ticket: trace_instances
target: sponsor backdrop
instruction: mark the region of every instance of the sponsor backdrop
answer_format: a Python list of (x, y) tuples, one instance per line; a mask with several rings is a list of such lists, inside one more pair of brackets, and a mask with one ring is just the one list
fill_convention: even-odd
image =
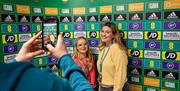
[[(70, 0), (67, 2), (62, 2), (61, 0), (48, 2), (50, 1), (44, 0), (46, 1), (35, 0), (21, 1), (15, 0), (12, 2), (5, 0), (0, 3), (0, 33), (1, 37), (0, 42), (0, 58), (2, 62), (9, 63), (16, 55), (24, 42), (28, 40), (38, 32), (42, 30), (42, 20), (43, 16), (57, 16), (59, 20), (59, 29), (63, 34), (69, 53), (72, 53), (73, 51), (74, 40), (79, 36), (83, 36), (88, 39), (88, 43), (94, 55), (97, 57), (98, 52), (97, 47), (99, 43), (99, 35), (102, 24), (109, 21), (116, 23), (119, 30), (122, 30), (121, 35), (122, 40), (128, 50), (129, 63), (128, 68), (128, 82), (130, 83), (130, 87), (131, 91), (180, 91), (180, 23), (180, 0), (113, 0), (102, 0), (104, 1), (96, 0), (83, 0)], [(56, 74), (63, 77), (63, 72), (60, 71), (56, 63), (58, 59), (52, 56), (41, 55), (33, 59), (33, 63), (40, 68), (50, 68)]]

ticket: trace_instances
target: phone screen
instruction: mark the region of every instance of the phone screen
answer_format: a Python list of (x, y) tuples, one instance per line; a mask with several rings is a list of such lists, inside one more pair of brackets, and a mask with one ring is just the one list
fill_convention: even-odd
[(57, 39), (58, 35), (58, 23), (57, 19), (53, 18), (49, 18), (51, 19), (47, 18), (46, 20), (46, 17), (43, 23), (43, 49), (46, 50), (47, 50), (46, 47), (47, 44), (52, 44), (50, 45), (55, 46), (57, 42), (58, 37)]

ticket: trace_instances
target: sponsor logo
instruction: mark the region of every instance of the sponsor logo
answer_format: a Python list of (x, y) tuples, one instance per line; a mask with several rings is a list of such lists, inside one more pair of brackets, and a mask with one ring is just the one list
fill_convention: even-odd
[(66, 38), (71, 38), (71, 32), (63, 32), (63, 37)]
[(137, 13), (133, 14), (129, 14), (129, 20), (142, 20), (143, 18), (143, 13)]
[(85, 16), (74, 16), (74, 22), (84, 22), (85, 20)]
[(9, 34), (5, 35), (2, 35), (3, 39), (3, 43), (12, 43), (17, 42), (17, 35), (13, 34)]
[(159, 77), (159, 71), (155, 70), (151, 70), (145, 69), (145, 75), (148, 76), (155, 77)]
[(143, 39), (143, 32), (128, 32), (128, 39)]
[(139, 57), (140, 55), (140, 51), (138, 50), (131, 50), (130, 53), (132, 57)]
[(165, 78), (170, 79), (174, 79), (178, 80), (178, 73), (172, 72), (163, 71), (162, 73), (162, 77)]
[(15, 22), (15, 15), (10, 15), (2, 14), (1, 20), (3, 21), (1, 22)]
[(28, 16), (18, 15), (18, 22), (30, 22), (30, 17)]
[(73, 45), (72, 40), (64, 40), (65, 45), (68, 46), (72, 46)]
[(124, 5), (119, 5), (121, 6), (116, 6), (116, 11), (124, 11), (125, 9)]
[(179, 15), (180, 11), (171, 11), (169, 12), (164, 12), (164, 19), (176, 19), (180, 18), (180, 13)]
[(149, 58), (156, 59), (160, 59), (160, 51), (154, 51), (144, 50), (144, 58)]
[(96, 8), (89, 8), (89, 12), (92, 13), (96, 13), (97, 12)]
[(138, 69), (136, 68), (132, 69), (130, 72), (130, 74), (139, 75), (140, 75), (140, 73)]
[(161, 19), (161, 12), (152, 12), (150, 13), (146, 13), (146, 19), (149, 20), (157, 20)]
[(60, 22), (64, 22), (67, 23), (72, 21), (70, 16), (63, 16), (61, 17), (60, 18)]
[(163, 69), (178, 70), (179, 70), (179, 63), (175, 62), (164, 62), (162, 63), (163, 65), (162, 64)]
[(16, 52), (18, 51), (18, 45), (16, 44), (12, 44), (14, 45), (6, 45), (3, 47), (4, 51), (4, 55), (5, 54)]
[(177, 53), (175, 52), (167, 52), (166, 51), (165, 56), (166, 59), (170, 59), (175, 60), (177, 57)]
[(3, 10), (8, 11), (13, 11), (13, 6), (12, 5), (4, 4), (3, 6)]
[(5, 63), (9, 63), (13, 62), (13, 60), (16, 56), (18, 54), (14, 54), (10, 55), (5, 55), (4, 57), (4, 61)]
[(158, 37), (158, 33), (156, 32), (149, 32), (147, 33), (148, 39), (157, 39)]
[(137, 67), (142, 66), (142, 60), (140, 59), (129, 59), (129, 65), (134, 66), (139, 66)]
[(130, 22), (129, 25), (129, 29), (132, 30), (142, 30), (143, 28), (143, 23), (141, 22)]
[(98, 40), (88, 40), (88, 43), (90, 47), (98, 46), (99, 42)]
[(131, 77), (131, 81), (134, 82), (140, 82), (140, 78), (138, 77)]
[(98, 21), (98, 16), (88, 16), (87, 19), (88, 17), (88, 22), (94, 22)]
[(86, 32), (74, 32), (74, 38), (78, 38), (78, 37), (82, 36), (86, 38)]
[(42, 22), (42, 16), (32, 16), (33, 23), (34, 22)]
[(106, 22), (111, 21), (111, 17), (113, 16), (110, 15), (101, 15), (100, 18), (101, 21), (105, 21)]
[[(158, 9), (159, 7), (159, 3), (157, 2), (151, 2), (153, 3), (148, 3), (148, 8), (151, 9)], [(149, 89), (149, 91), (150, 91), (150, 90)]]
[(175, 21), (176, 22), (170, 21), (172, 22), (164, 22), (164, 29), (165, 29), (169, 30), (167, 29), (171, 30), (174, 29), (172, 30), (176, 30), (180, 29), (180, 22), (178, 20), (177, 22)]
[(30, 32), (30, 25), (18, 25), (18, 28), (19, 32)]
[(95, 32), (87, 32), (89, 33), (89, 37), (92, 38), (96, 38), (98, 35), (98, 33), (94, 31)]
[(86, 25), (84, 24), (74, 24), (74, 29), (77, 30), (85, 30), (86, 29)]
[(117, 21), (126, 20), (126, 14), (115, 14), (114, 16), (114, 20)]
[(180, 40), (180, 32), (163, 32), (163, 40)]
[(147, 42), (149, 41), (145, 42), (145, 48), (156, 49), (160, 49), (160, 42)]
[(30, 32), (29, 34), (19, 34), (19, 42), (24, 42), (28, 41), (31, 37), (31, 36)]
[(41, 8), (36, 8), (38, 7), (34, 8), (33, 7), (33, 12), (36, 13), (40, 14), (42, 12)]
[(61, 13), (65, 14), (69, 14), (70, 13), (70, 9), (61, 9)]

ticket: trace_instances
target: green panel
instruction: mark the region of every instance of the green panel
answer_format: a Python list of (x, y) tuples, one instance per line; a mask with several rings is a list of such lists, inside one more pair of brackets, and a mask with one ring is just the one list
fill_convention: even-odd
[(162, 26), (162, 22), (160, 21), (148, 21), (146, 22), (145, 23), (145, 29), (148, 30), (161, 30), (162, 28), (161, 24)]
[(42, 31), (42, 24), (32, 24), (32, 32), (38, 32)]
[(143, 40), (128, 40), (128, 48), (141, 49), (143, 48)]
[(87, 30), (100, 30), (100, 24), (98, 23), (86, 23), (87, 27)]
[(115, 22), (115, 23), (117, 26), (119, 30), (127, 30), (127, 25), (128, 27), (127, 22), (123, 22), (119, 21), (121, 22)]
[(65, 23), (67, 24), (59, 24), (60, 31), (73, 31), (74, 27), (73, 28), (73, 24)]
[(175, 50), (180, 51), (180, 46), (179, 48), (180, 42), (178, 41), (162, 41), (162, 49), (165, 50)]
[(17, 25), (15, 24), (1, 24), (1, 32), (4, 33), (16, 33), (17, 31)]
[(178, 80), (162, 80), (162, 88), (173, 90), (177, 90), (178, 91), (180, 83)]
[(161, 63), (160, 60), (152, 59), (144, 59), (144, 67), (147, 68), (160, 69), (161, 65), (160, 67)]

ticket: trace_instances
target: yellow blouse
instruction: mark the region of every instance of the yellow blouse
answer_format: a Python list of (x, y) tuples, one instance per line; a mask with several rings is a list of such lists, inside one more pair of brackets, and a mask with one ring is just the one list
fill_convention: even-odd
[[(128, 58), (126, 52), (121, 50), (118, 45), (119, 44), (112, 44), (112, 45), (109, 51), (106, 56), (102, 65), (102, 81), (101, 83), (106, 86), (111, 86), (113, 87), (113, 91), (122, 91), (122, 89), (124, 85), (127, 80), (127, 70)], [(103, 51), (104, 50), (100, 51), (99, 52), (97, 64), (98, 71), (100, 74), (100, 63)], [(105, 55), (108, 49), (108, 47), (106, 47), (105, 50)]]

